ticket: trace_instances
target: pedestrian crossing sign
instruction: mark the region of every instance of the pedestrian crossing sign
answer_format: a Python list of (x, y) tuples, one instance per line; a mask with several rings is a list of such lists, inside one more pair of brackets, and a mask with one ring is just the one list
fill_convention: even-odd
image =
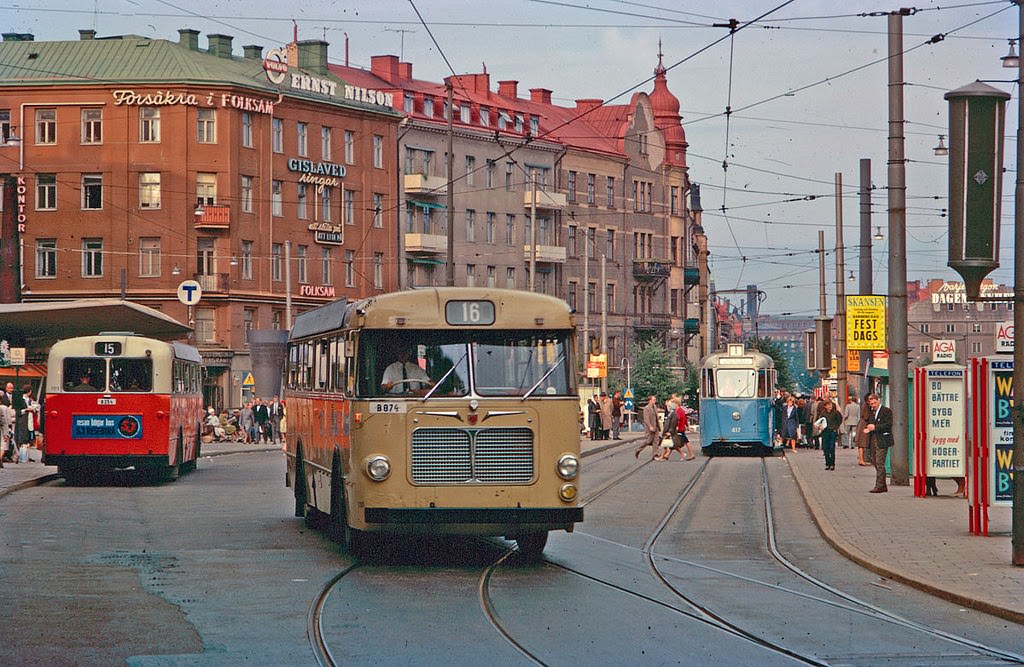
[(248, 372), (243, 380), (242, 385), (245, 386), (254, 386), (255, 384), (254, 378), (251, 372)]

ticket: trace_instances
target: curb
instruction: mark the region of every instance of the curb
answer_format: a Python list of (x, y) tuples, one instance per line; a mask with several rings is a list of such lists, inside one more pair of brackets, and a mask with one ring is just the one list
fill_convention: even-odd
[(1024, 622), (1024, 613), (975, 598), (970, 598), (938, 587), (931, 583), (897, 571), (872, 559), (857, 547), (841, 537), (830, 521), (826, 519), (824, 509), (810, 491), (799, 469), (786, 457), (787, 465), (792, 473), (813, 521), (823, 539), (841, 555), (861, 566), (884, 577), (961, 606), (976, 610), (1020, 624)]

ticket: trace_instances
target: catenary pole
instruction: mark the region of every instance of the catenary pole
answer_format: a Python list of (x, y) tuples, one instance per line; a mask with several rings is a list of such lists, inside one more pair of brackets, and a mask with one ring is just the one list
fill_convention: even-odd
[[(1013, 450), (1012, 565), (1024, 566), (1024, 404), (1024, 336), (1021, 341), (1015, 343), (1013, 355), (1014, 363), (1013, 388), (1014, 395)], [(1018, 109), (1014, 233), (1014, 330), (1024, 331), (1024, 95), (1021, 91), (1021, 86), (1024, 81), (1024, 58), (1019, 58), (1017, 73)], [(1019, 29), (1018, 38), (1024, 35), (1024, 4), (1017, 0)]]

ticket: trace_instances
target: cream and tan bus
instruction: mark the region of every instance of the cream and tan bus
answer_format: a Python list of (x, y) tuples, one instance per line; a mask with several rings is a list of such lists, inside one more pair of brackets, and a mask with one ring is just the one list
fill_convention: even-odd
[(368, 533), (465, 534), (513, 538), (525, 558), (539, 559), (551, 530), (571, 530), (584, 516), (578, 501), (579, 445), (574, 316), (564, 300), (516, 290), (448, 287), (396, 292), (350, 303), (339, 301), (299, 314), (290, 333), (285, 374), (287, 421), (287, 484), (294, 489), (296, 515), (322, 523), (334, 537), (353, 550)]

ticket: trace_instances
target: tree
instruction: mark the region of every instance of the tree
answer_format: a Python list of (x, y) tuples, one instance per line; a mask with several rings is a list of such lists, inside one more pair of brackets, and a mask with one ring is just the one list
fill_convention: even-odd
[(759, 337), (750, 341), (748, 346), (770, 356), (773, 360), (775, 365), (777, 376), (777, 386), (788, 389), (794, 387), (794, 379), (789, 366), (789, 362), (781, 346), (775, 341), (769, 337)]
[(683, 394), (685, 388), (682, 380), (671, 368), (674, 355), (657, 340), (650, 340), (632, 346), (632, 355), (635, 360), (632, 370), (632, 380), (636, 405), (644, 405), (649, 395), (655, 395), (661, 402), (673, 393)]

